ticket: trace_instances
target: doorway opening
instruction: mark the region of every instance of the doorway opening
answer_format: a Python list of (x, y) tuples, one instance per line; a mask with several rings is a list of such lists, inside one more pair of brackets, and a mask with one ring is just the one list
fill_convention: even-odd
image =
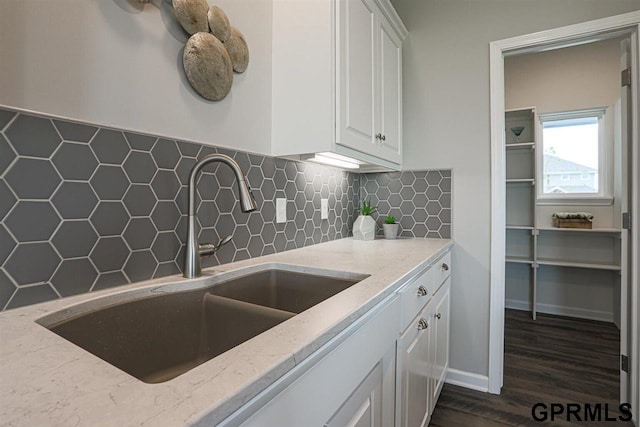
[[(492, 245), (489, 392), (498, 394), (503, 384), (504, 361), (505, 307), (530, 311), (533, 318), (541, 312), (614, 322), (620, 329), (620, 351), (631, 360), (626, 372), (621, 371), (621, 401), (637, 403), (638, 305), (638, 236), (630, 233), (623, 225), (622, 212), (638, 210), (638, 188), (623, 185), (638, 182), (638, 104), (637, 71), (630, 71), (632, 85), (620, 102), (594, 98), (595, 88), (571, 97), (563, 96), (557, 87), (532, 88), (522, 82), (540, 76), (532, 58), (548, 60), (570, 52), (617, 45), (624, 39), (629, 50), (626, 58), (616, 49), (618, 72), (621, 58), (626, 60), (637, 70), (638, 30), (640, 15), (636, 12), (619, 16), (491, 43), (492, 190)], [(543, 144), (543, 129), (580, 124), (600, 125), (605, 143), (597, 146), (591, 157), (567, 158), (560, 145)], [(593, 210), (593, 231), (560, 229), (553, 225), (552, 213), (586, 211)], [(552, 103), (538, 97), (546, 89), (557, 95)], [(628, 140), (628, 155), (612, 141)], [(614, 134), (616, 123), (629, 123), (623, 132)], [(512, 69), (519, 69), (522, 81), (512, 77)], [(574, 74), (568, 77), (574, 82), (582, 76)], [(589, 292), (580, 291), (581, 286), (589, 286)]]

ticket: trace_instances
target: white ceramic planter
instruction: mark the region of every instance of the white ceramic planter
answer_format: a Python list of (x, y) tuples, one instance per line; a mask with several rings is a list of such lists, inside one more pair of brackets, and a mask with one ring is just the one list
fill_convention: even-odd
[(385, 239), (396, 239), (398, 235), (399, 228), (399, 224), (396, 223), (392, 224), (388, 224), (384, 223), (383, 226), (384, 235)]
[(371, 216), (367, 215), (360, 215), (355, 221), (353, 227), (353, 235), (354, 239), (359, 240), (374, 240), (375, 236), (376, 226), (376, 222)]

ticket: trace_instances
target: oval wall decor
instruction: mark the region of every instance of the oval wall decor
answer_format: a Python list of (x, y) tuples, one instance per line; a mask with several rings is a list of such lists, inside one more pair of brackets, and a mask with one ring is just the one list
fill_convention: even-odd
[(235, 27), (231, 27), (231, 34), (228, 40), (224, 44), (224, 45), (230, 56), (233, 64), (233, 70), (236, 72), (241, 73), (245, 71), (248, 65), (249, 59), (249, 55), (248, 46), (242, 34)]
[(225, 42), (230, 37), (231, 33), (231, 28), (228, 17), (224, 11), (220, 8), (216, 6), (210, 6), (208, 13), (208, 21), (210, 30), (213, 35), (218, 38), (221, 42)]
[(232, 61), (227, 51), (221, 42), (211, 33), (199, 32), (190, 37), (185, 47), (183, 57), (183, 64), (187, 79), (196, 92), (206, 99), (216, 101), (223, 99), (229, 92), (233, 83)]
[(206, 0), (172, 0), (172, 3), (175, 15), (178, 21), (186, 32), (192, 35), (198, 32), (209, 32), (209, 26), (207, 16), (209, 8)]

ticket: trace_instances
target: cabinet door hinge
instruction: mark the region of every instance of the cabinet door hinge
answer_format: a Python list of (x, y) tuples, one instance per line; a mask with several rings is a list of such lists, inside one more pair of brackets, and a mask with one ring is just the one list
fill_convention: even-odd
[(621, 76), (621, 85), (622, 87), (631, 86), (631, 69), (630, 67), (623, 70), (622, 69)]
[(629, 372), (629, 359), (627, 355), (621, 354), (620, 360), (620, 364), (621, 370), (627, 373)]
[(623, 213), (622, 214), (622, 229), (629, 230), (631, 230), (631, 213), (629, 212), (625, 212)]

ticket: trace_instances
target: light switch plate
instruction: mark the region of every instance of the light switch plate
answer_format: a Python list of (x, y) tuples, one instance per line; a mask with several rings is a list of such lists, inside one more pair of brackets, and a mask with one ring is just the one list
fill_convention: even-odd
[(286, 198), (276, 198), (276, 223), (283, 223), (287, 221), (286, 214), (286, 205), (287, 201)]
[(321, 219), (328, 219), (328, 199), (321, 199)]

